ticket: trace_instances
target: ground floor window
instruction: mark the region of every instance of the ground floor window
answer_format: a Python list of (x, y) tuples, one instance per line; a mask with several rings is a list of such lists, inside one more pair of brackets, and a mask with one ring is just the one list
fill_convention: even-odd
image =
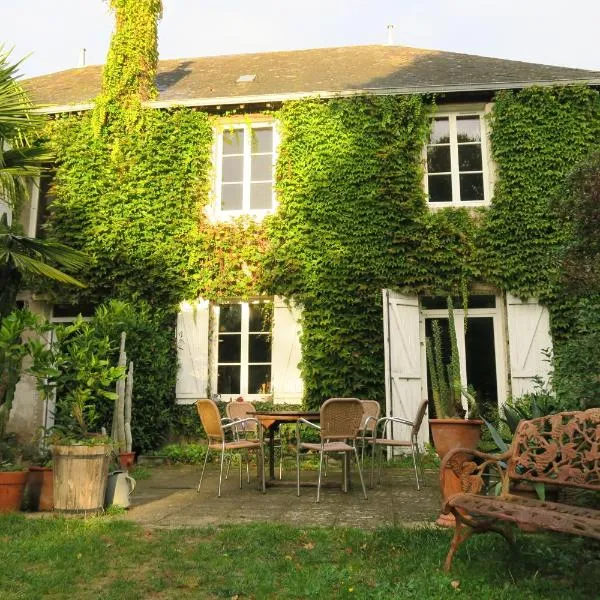
[(256, 301), (221, 304), (214, 307), (214, 320), (216, 328), (216, 391), (221, 396), (240, 395), (270, 394), (271, 390), (272, 336), (273, 307), (272, 302)]

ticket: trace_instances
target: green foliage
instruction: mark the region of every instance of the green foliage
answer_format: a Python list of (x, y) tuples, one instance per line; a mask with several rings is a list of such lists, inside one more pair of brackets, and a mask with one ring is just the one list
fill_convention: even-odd
[(39, 339), (31, 339), (28, 344), (33, 361), (28, 371), (37, 378), (38, 388), (46, 398), (56, 397), (55, 424), (52, 436), (61, 442), (84, 442), (102, 425), (99, 408), (104, 400), (112, 402), (117, 398), (113, 388), (117, 380), (124, 376), (124, 368), (111, 366), (111, 355), (113, 348), (108, 337), (98, 335), (93, 325), (79, 317), (74, 323), (66, 325), (58, 325), (53, 328), (53, 338), (49, 344)]
[(207, 450), (207, 444), (197, 444), (189, 443), (187, 444), (169, 444), (161, 448), (158, 452), (159, 455), (166, 458), (172, 463), (195, 464), (200, 464), (204, 462)]
[(421, 154), (429, 126), (429, 107), (419, 96), (405, 97), (365, 97), (328, 101), (314, 100), (286, 103), (279, 113), (282, 135), (277, 168), (279, 212), (267, 226), (271, 249), (266, 261), (264, 287), (296, 301), (303, 307), (302, 368), (308, 406), (317, 409), (328, 396), (355, 396), (381, 399), (383, 375), (381, 300), (381, 288), (392, 283), (404, 284), (402, 275), (410, 268), (405, 250), (418, 244), (419, 217), (426, 213), (422, 184)]
[(556, 251), (564, 239), (565, 231), (557, 219), (551, 200), (570, 171), (587, 154), (600, 138), (600, 96), (596, 90), (582, 86), (557, 87), (527, 88), (518, 92), (502, 92), (496, 95), (490, 122), (492, 127), (491, 140), (492, 154), (498, 168), (498, 177), (493, 202), (481, 233), (482, 258), (487, 280), (522, 297), (534, 296), (544, 298), (550, 294), (557, 270)]
[(36, 316), (26, 310), (15, 310), (0, 320), (0, 440), (4, 439), (5, 429), (13, 403), (16, 386), (20, 378), (23, 359), (30, 354), (30, 348), (25, 342), (24, 335), (41, 330), (41, 325)]

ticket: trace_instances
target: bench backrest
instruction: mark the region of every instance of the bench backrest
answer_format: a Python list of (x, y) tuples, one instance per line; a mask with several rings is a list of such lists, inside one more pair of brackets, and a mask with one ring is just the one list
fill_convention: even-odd
[(600, 490), (600, 408), (594, 408), (586, 411), (560, 413), (522, 422), (518, 425), (511, 448), (512, 455), (508, 463), (508, 474), (511, 479), (524, 480), (597, 490)]

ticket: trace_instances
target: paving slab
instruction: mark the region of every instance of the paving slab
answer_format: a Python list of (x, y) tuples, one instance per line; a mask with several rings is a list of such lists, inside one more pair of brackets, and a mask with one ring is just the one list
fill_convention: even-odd
[(255, 473), (251, 473), (250, 484), (246, 480), (245, 472), (241, 490), (237, 473), (233, 473), (223, 482), (221, 499), (217, 497), (218, 469), (212, 466), (207, 469), (200, 492), (196, 491), (200, 474), (200, 467), (184, 465), (152, 467), (150, 479), (138, 481), (132, 500), (132, 506), (123, 517), (147, 527), (179, 528), (260, 522), (282, 523), (297, 526), (332, 526), (355, 527), (368, 530), (391, 525), (413, 526), (420, 524), (431, 524), (439, 514), (440, 504), (437, 471), (425, 471), (426, 484), (417, 492), (413, 473), (411, 469), (384, 468), (381, 484), (367, 490), (368, 499), (364, 500), (357, 474), (353, 473), (352, 487), (347, 494), (341, 490), (341, 472), (331, 468), (321, 492), (321, 501), (316, 504), (316, 488), (317, 472), (304, 470), (301, 475), (301, 494), (297, 497), (294, 472), (285, 472), (283, 483), (268, 487), (265, 494), (258, 489)]

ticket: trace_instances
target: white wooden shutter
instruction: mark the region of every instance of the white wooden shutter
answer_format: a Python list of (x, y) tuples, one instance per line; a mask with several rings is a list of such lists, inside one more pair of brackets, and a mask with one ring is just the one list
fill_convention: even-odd
[(553, 347), (550, 332), (548, 311), (534, 299), (529, 299), (524, 301), (507, 293), (507, 308), (509, 345), (512, 391), (512, 396), (516, 398), (533, 391), (535, 387), (532, 377), (539, 376), (547, 381), (550, 366), (542, 351)]
[(282, 403), (301, 404), (303, 392), (303, 382), (298, 365), (301, 359), (300, 335), (301, 331), (300, 319), (301, 313), (300, 309), (293, 304), (287, 305), (282, 297), (275, 296), (273, 307), (272, 358), (272, 385), (273, 399), (275, 403)]
[[(387, 416), (390, 416), (413, 420), (422, 399), (422, 383), (420, 329), (420, 311), (417, 297), (404, 295), (392, 290), (383, 290), (384, 341), (385, 357), (385, 383)], [(407, 429), (397, 425), (392, 427), (391, 434), (395, 439), (407, 439)], [(419, 436), (424, 440), (428, 440), (426, 420), (425, 419)]]
[(209, 326), (209, 302), (202, 301), (194, 304), (183, 303), (177, 318), (177, 343), (179, 366), (177, 375), (176, 392), (177, 402), (181, 404), (191, 403), (200, 398), (205, 398), (208, 394), (208, 348)]

